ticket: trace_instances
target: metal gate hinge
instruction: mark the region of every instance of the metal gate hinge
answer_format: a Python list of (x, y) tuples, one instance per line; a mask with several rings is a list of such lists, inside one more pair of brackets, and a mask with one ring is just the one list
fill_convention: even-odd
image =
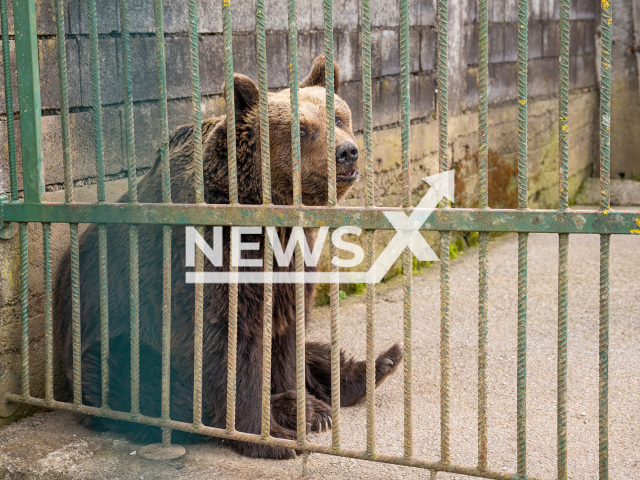
[(8, 201), (7, 194), (0, 194), (0, 239), (9, 239), (16, 235), (17, 231), (17, 223), (4, 222), (4, 211), (3, 204)]

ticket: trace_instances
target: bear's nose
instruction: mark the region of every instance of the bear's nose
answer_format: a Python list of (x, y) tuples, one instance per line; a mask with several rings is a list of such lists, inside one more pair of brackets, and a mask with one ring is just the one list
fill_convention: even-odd
[(358, 158), (359, 153), (356, 145), (350, 142), (342, 142), (336, 149), (336, 160), (338, 164), (352, 164), (356, 162)]

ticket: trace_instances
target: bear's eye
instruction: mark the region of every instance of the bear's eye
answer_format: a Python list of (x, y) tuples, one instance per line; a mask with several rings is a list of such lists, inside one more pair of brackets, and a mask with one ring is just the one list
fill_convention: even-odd
[(307, 135), (307, 133), (306, 129), (302, 128), (300, 128), (300, 137), (303, 137)]
[(340, 118), (336, 117), (335, 120), (335, 125), (337, 126), (341, 126), (342, 124), (342, 120)]

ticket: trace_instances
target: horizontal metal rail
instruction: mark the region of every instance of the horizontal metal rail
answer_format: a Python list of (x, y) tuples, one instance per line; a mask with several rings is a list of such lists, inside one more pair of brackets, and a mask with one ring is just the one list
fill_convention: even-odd
[[(320, 453), (365, 460), (372, 460), (384, 463), (417, 467), (431, 470), (471, 476), (481, 476), (485, 478), (497, 480), (519, 480), (517, 474), (513, 474), (462, 466), (454, 464), (443, 464), (439, 462), (431, 462), (414, 458), (407, 459), (403, 456), (377, 453), (372, 457), (364, 450), (341, 448), (335, 449), (331, 446), (306, 442), (301, 444), (294, 440), (288, 440), (269, 436), (265, 438), (259, 434), (252, 434), (212, 427), (171, 420), (165, 420), (148, 416), (82, 405), (77, 407), (72, 404), (58, 401), (50, 401), (29, 396), (23, 396), (15, 394), (6, 394), (5, 399), (10, 402), (17, 402), (44, 408), (49, 408), (126, 421), (131, 421), (142, 424), (163, 427), (193, 433), (240, 441), (295, 449), (300, 451)], [(533, 476), (527, 476), (527, 480), (541, 480)]]
[[(67, 204), (57, 203), (25, 204), (18, 202), (3, 203), (3, 220), (9, 222), (23, 222), (25, 218), (32, 222), (59, 223), (99, 223), (185, 225), (210, 225), (237, 226), (266, 225), (282, 227), (300, 226), (305, 228), (322, 227), (356, 226), (365, 229), (393, 229), (384, 212), (403, 211), (410, 212), (419, 209), (409, 209), (374, 207), (333, 207), (240, 205), (144, 204), (95, 204), (81, 203)], [(594, 211), (520, 210), (436, 209), (419, 229), (429, 231), (463, 231), (538, 233), (629, 234), (637, 233), (640, 212), (628, 211)]]

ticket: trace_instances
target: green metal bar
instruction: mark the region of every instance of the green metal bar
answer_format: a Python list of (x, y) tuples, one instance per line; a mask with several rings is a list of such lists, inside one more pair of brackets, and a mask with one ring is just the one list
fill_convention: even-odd
[(53, 400), (53, 348), (52, 303), (51, 266), (51, 224), (42, 223), (43, 235), (44, 276), (45, 307), (44, 305), (45, 325), (45, 399), (49, 400)]
[[(441, 235), (441, 371), (441, 383), (440, 387), (441, 401), (441, 463), (450, 464), (450, 437), (449, 386), (450, 382), (449, 373), (449, 269), (450, 247), (450, 232), (442, 230)], [(438, 0), (437, 9), (438, 78), (439, 162), (439, 169), (440, 173), (448, 170), (448, 4), (447, 0)], [(448, 206), (447, 200), (444, 206)]]
[[(369, 458), (366, 451), (351, 449), (342, 449), (337, 453), (331, 446), (312, 443), (300, 445), (296, 441), (273, 437), (265, 440), (259, 435), (235, 431), (231, 432), (224, 429), (206, 426), (195, 426), (189, 423), (174, 421), (166, 422), (160, 419), (141, 415), (136, 418), (135, 423), (156, 426), (166, 426), (172, 429), (233, 440), (296, 449), (308, 452), (314, 452), (342, 457), (365, 460)], [(518, 480), (517, 474), (501, 472), (491, 470), (482, 472), (475, 468), (452, 464), (444, 465), (438, 462), (421, 460), (413, 458), (409, 460), (400, 455), (382, 454), (377, 454), (375, 460), (382, 463), (411, 466), (431, 470), (484, 478), (496, 480)], [(31, 397), (24, 397), (14, 394), (8, 394), (4, 397), (7, 401), (32, 405), (40, 407), (71, 411), (90, 415), (99, 416), (105, 412), (97, 408), (83, 405), (76, 409), (73, 405), (67, 403), (55, 401), (49, 403), (43, 399)], [(128, 413), (110, 410), (105, 414), (112, 418), (119, 420), (130, 421)], [(542, 480), (536, 477), (529, 476), (527, 480)]]
[[(518, 341), (517, 364), (517, 471), (522, 478), (526, 478), (526, 341), (527, 315), (527, 256), (528, 234), (519, 232), (518, 239)], [(518, 106), (518, 206), (519, 210), (526, 210), (528, 206), (527, 171), (527, 108), (528, 32), (528, 0), (518, 0), (518, 49), (517, 72)]]
[(370, 0), (362, 0), (361, 5), (361, 31), (362, 53), (363, 113), (364, 154), (365, 176), (365, 200), (367, 206), (374, 206), (374, 184), (372, 154), (372, 138), (373, 134), (372, 117), (372, 101), (371, 56), (371, 25)]
[(558, 292), (558, 379), (557, 430), (558, 480), (567, 480), (568, 476), (567, 469), (567, 407), (566, 403), (567, 387), (567, 346), (568, 288), (568, 266), (569, 234), (559, 234), (559, 269)]
[[(171, 203), (170, 165), (168, 155), (169, 139), (167, 105), (165, 51), (163, 13), (163, 0), (154, 0), (155, 41), (156, 45), (156, 63), (158, 90), (158, 103), (160, 122), (161, 140), (159, 149), (162, 167), (162, 195), (163, 203)], [(161, 403), (161, 416), (163, 420), (169, 420), (170, 414), (170, 370), (171, 346), (171, 227), (163, 224), (163, 284), (162, 317), (162, 368)], [(163, 427), (162, 432), (162, 444), (168, 446), (171, 442), (171, 430)]]
[(411, 186), (410, 143), (410, 78), (409, 33), (409, 0), (400, 0), (400, 66), (401, 70), (400, 74), (401, 90), (401, 153), (403, 177), (402, 204), (404, 208), (411, 208)]
[(569, 156), (568, 133), (569, 97), (569, 46), (570, 4), (570, 0), (560, 0), (559, 49), (560, 47), (559, 66), (559, 178), (559, 208), (563, 210), (567, 209), (569, 201), (568, 190), (568, 164)]
[(298, 92), (299, 88), (298, 73), (297, 42), (297, 13), (296, 0), (288, 0), (288, 46), (289, 68), (289, 80), (291, 107), (291, 128), (292, 150), (293, 174), (293, 205), (302, 205), (301, 179), (300, 160), (300, 132), (299, 113)]
[(44, 177), (42, 165), (42, 140), (41, 107), (36, 18), (35, 4), (34, 0), (14, 0), (14, 15), (16, 60), (19, 90), (20, 124), (23, 182), (25, 203), (41, 203), (44, 199)]
[[(488, 434), (487, 430), (488, 414), (487, 384), (488, 338), (488, 260), (489, 239), (487, 232), (479, 232), (479, 301), (478, 324), (478, 468), (483, 471), (488, 469)], [(479, 192), (478, 207), (485, 210), (489, 209), (488, 200), (488, 0), (479, 0), (478, 15), (478, 120)]]
[(332, 0), (324, 0), (324, 44), (325, 66), (326, 111), (327, 147), (328, 183), (328, 206), (335, 206), (337, 203), (336, 182), (335, 137), (334, 79), (334, 57), (333, 52), (334, 48), (333, 37), (333, 17)]
[(15, 133), (13, 100), (10, 55), (10, 43), (8, 17), (8, 0), (0, 0), (0, 21), (2, 37), (2, 50), (4, 81), (6, 111), (7, 115), (7, 140), (9, 160), (11, 199), (18, 202), (18, 189), (16, 159)]
[(68, 203), (73, 201), (73, 183), (72, 166), (70, 156), (69, 109), (67, 73), (64, 16), (64, 9), (63, 0), (55, 0), (56, 44), (57, 42), (58, 69), (61, 100), (61, 117), (62, 139), (65, 185), (65, 201)]
[(22, 396), (30, 396), (30, 391), (29, 351), (29, 311), (28, 292), (29, 288), (28, 273), (29, 254), (28, 241), (28, 223), (20, 223), (19, 229), (20, 249), (20, 290), (21, 312), (21, 390)]
[(96, 0), (88, 0), (88, 12), (90, 55), (91, 88), (92, 94), (92, 115), (94, 127), (94, 140), (96, 163), (98, 180), (97, 195), (99, 204), (105, 201), (105, 175), (104, 158), (101, 97), (100, 79), (99, 44), (98, 36)]
[(488, 266), (488, 260), (489, 240), (487, 232), (479, 232), (479, 311), (478, 334), (478, 468), (481, 470), (488, 470), (488, 434), (487, 430), (488, 414), (487, 384), (488, 342), (488, 279), (489, 275)]
[(130, 352), (131, 388), (131, 414), (135, 415), (139, 414), (139, 389), (140, 381), (139, 346), (139, 263), (138, 240), (138, 225), (129, 225), (129, 235), (130, 253), (129, 257), (130, 267), (130, 343), (131, 350)]
[(75, 407), (79, 407), (82, 403), (81, 363), (81, 340), (80, 295), (80, 282), (79, 247), (78, 224), (73, 222), (70, 226), (71, 277), (72, 297), (72, 347), (73, 369), (73, 403)]
[[(376, 207), (337, 207), (333, 208), (302, 206), (274, 206), (267, 208), (261, 205), (229, 205), (125, 204), (89, 204), (77, 203), (66, 205), (62, 203), (47, 203), (39, 205), (29, 205), (18, 201), (3, 204), (5, 222), (20, 222), (27, 218), (32, 222), (65, 223), (118, 223), (127, 224), (255, 226), (268, 225), (279, 227), (299, 226), (312, 228), (321, 225), (335, 228), (345, 225), (351, 225), (366, 229), (394, 230), (384, 213), (398, 211), (403, 209)], [(436, 209), (419, 230), (427, 231), (550, 233), (605, 234), (630, 234), (637, 229), (636, 219), (640, 219), (638, 212), (628, 211), (609, 211), (605, 214), (597, 211), (582, 211), (560, 212), (556, 210), (484, 210), (456, 208), (449, 210)]]
[[(170, 372), (171, 350), (171, 295), (172, 283), (171, 285), (172, 274), (171, 270), (172, 266), (171, 246), (172, 230), (170, 226), (164, 224), (163, 229), (163, 285), (162, 308), (162, 368), (161, 403), (161, 416), (163, 420), (169, 420), (170, 414)], [(168, 445), (171, 440), (171, 431), (165, 428), (163, 431), (163, 444)]]
[(300, 243), (297, 243), (295, 249), (296, 291), (296, 357), (297, 413), (297, 442), (302, 445), (307, 444), (306, 435), (306, 384), (305, 375), (306, 363), (305, 344), (306, 340), (305, 327), (305, 302), (304, 291), (305, 287), (304, 283), (304, 258)]
[[(366, 290), (366, 368), (367, 387), (366, 394), (367, 422), (367, 451), (371, 458), (375, 457), (376, 444), (375, 439), (375, 402), (376, 380), (375, 339), (375, 283), (367, 281)], [(366, 268), (367, 272), (371, 272), (375, 262), (375, 230), (366, 230)]]
[[(609, 344), (609, 271), (610, 249), (610, 235), (602, 234), (600, 240), (600, 288), (599, 341), (599, 480), (608, 480), (609, 476), (608, 467), (609, 462), (608, 441), (608, 366)], [(611, 102), (611, 67), (612, 35), (612, 6), (609, 0), (603, 0), (601, 4), (601, 75), (600, 108), (600, 209), (606, 214), (610, 208), (610, 124)]]
[[(193, 426), (202, 425), (202, 384), (203, 330), (203, 307), (204, 285), (200, 283), (195, 283), (195, 310), (194, 333), (194, 381)], [(204, 256), (201, 249), (196, 249), (195, 270), (200, 272), (204, 271)], [(227, 429), (232, 431), (235, 424), (234, 418), (229, 428), (229, 411), (227, 411)], [(204, 228), (198, 225), (196, 228), (198, 235), (204, 236)], [(228, 306), (231, 310), (232, 305)]]
[(125, 121), (125, 140), (128, 171), (128, 176), (129, 202), (137, 202), (136, 167), (134, 119), (133, 93), (131, 55), (129, 28), (129, 0), (120, 0), (120, 12), (121, 42), (123, 69), (123, 90)]
[(162, 197), (164, 203), (171, 203), (170, 167), (168, 155), (169, 141), (166, 82), (165, 46), (164, 35), (163, 12), (163, 0), (154, 0), (155, 43), (156, 45), (156, 65), (158, 89), (158, 102), (161, 138), (159, 149), (161, 159), (162, 171)]
[(522, 478), (526, 478), (526, 351), (527, 345), (526, 341), (527, 317), (527, 269), (528, 233), (518, 233), (518, 337), (517, 360), (517, 444), (518, 456), (517, 461), (518, 469), (518, 473)]
[(99, 245), (99, 258), (100, 320), (101, 364), (102, 408), (108, 408), (109, 390), (109, 317), (107, 255), (107, 226), (103, 224), (98, 225)]
[(403, 295), (404, 299), (403, 303), (404, 357), (404, 457), (410, 460), (413, 456), (413, 423), (412, 400), (413, 396), (412, 381), (412, 355), (413, 351), (412, 346), (412, 264), (413, 255), (409, 247), (405, 247), (402, 257), (403, 283)]
[(258, 71), (259, 97), (261, 150), (263, 204), (267, 205), (271, 204), (271, 183), (270, 160), (269, 135), (268, 96), (267, 66), (266, 45), (265, 20), (265, 9), (264, 0), (256, 0), (256, 37), (257, 49)]
[[(229, 186), (229, 199), (231, 204), (238, 203), (237, 169), (236, 152), (236, 137), (235, 114), (233, 67), (231, 0), (222, 0), (223, 28), (224, 56), (225, 86), (225, 96), (227, 123), (227, 142)], [(195, 51), (196, 55), (195, 61), (192, 56), (192, 80), (199, 70), (193, 68), (193, 64), (197, 61), (197, 29), (193, 29), (192, 47), (192, 52)], [(193, 14), (194, 21), (196, 17), (196, 0), (190, 0), (194, 7)], [(199, 99), (199, 80), (198, 82), (198, 103)], [(194, 44), (196, 47), (193, 51)]]
[(609, 462), (608, 421), (608, 410), (609, 348), (609, 270), (610, 248), (610, 235), (602, 234), (600, 238), (600, 298), (599, 321), (599, 479), (604, 480), (609, 478), (608, 466)]

